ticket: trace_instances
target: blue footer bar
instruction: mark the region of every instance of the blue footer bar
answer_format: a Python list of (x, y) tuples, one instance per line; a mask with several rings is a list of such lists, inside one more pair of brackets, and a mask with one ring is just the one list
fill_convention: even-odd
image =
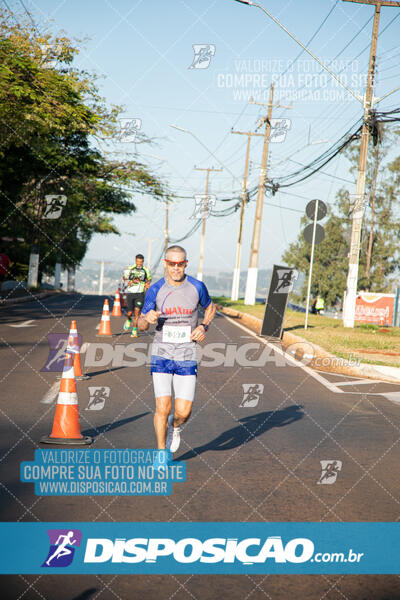
[(0, 574), (178, 574), (182, 573), (217, 574), (258, 574), (263, 573), (286, 574), (396, 574), (400, 573), (400, 523), (277, 523), (199, 522), (157, 523), (151, 522), (129, 523), (77, 523), (0, 523), (0, 532), (3, 542), (0, 548)]

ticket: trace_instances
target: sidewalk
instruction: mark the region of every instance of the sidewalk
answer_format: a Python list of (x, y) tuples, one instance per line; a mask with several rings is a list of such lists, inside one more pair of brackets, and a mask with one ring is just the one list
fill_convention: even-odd
[(2, 293), (2, 297), (0, 297), (0, 307), (19, 303), (28, 302), (33, 300), (38, 299), (38, 300), (57, 293), (65, 293), (58, 290), (42, 290), (36, 291), (28, 290), (23, 287), (20, 287), (7, 290)]
[[(292, 354), (295, 358), (304, 362), (310, 367), (319, 371), (323, 371), (331, 373), (343, 374), (351, 376), (384, 381), (392, 383), (396, 383), (400, 382), (400, 368), (394, 367), (371, 364), (354, 364), (347, 360), (336, 356), (326, 351), (322, 347), (296, 335), (288, 331), (284, 331), (281, 342), (282, 348)], [(231, 308), (222, 306), (217, 304), (217, 309), (223, 314), (234, 319), (239, 319), (242, 324), (258, 334), (260, 333), (262, 321), (260, 318)]]

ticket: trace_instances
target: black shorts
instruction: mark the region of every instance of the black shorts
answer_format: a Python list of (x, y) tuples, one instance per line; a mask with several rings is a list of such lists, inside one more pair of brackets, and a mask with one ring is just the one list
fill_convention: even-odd
[(128, 293), (126, 294), (127, 304), (127, 308), (128, 312), (132, 312), (134, 308), (138, 308), (141, 310), (143, 307), (144, 302), (145, 294), (144, 292), (140, 293)]
[(0, 282), (3, 282), (5, 279), (6, 275), (4, 274), (0, 274)]

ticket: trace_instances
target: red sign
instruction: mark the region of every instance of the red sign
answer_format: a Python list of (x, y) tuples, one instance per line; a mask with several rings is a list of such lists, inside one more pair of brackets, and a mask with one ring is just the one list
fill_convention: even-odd
[(370, 323), (387, 326), (392, 325), (395, 294), (385, 294), (361, 292), (357, 294), (355, 312), (355, 320), (359, 322)]

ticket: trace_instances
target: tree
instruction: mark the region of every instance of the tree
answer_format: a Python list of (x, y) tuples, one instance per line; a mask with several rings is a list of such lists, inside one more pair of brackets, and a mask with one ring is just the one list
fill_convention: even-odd
[[(98, 141), (112, 139), (118, 132), (117, 119), (120, 109), (116, 107), (108, 107), (98, 93), (95, 77), (72, 67), (73, 58), (78, 51), (69, 38), (49, 35), (39, 36), (30, 25), (22, 23), (16, 24), (3, 12), (0, 28), (0, 133), (2, 141), (0, 149), (0, 236), (23, 237), (25, 241), (13, 248), (14, 275), (21, 278), (26, 276), (30, 249), (40, 250), (40, 271), (52, 272), (60, 254), (64, 266), (73, 266), (81, 262), (93, 233), (119, 233), (112, 221), (112, 214), (129, 214), (136, 210), (132, 194), (150, 194), (156, 197), (165, 197), (164, 185), (139, 161), (108, 160), (96, 146)], [(43, 219), (46, 196), (62, 194), (68, 198), (60, 219), (56, 221)], [(50, 62), (57, 58), (57, 68)]]
[[(328, 305), (334, 305), (340, 298), (340, 291), (345, 290), (346, 278), (346, 266), (348, 246), (345, 236), (346, 231), (344, 219), (331, 213), (324, 225), (325, 237), (321, 243), (315, 246), (311, 296), (315, 297), (319, 294), (323, 297)], [(282, 257), (285, 263), (308, 276), (311, 256), (311, 246), (303, 237), (302, 232), (296, 242), (292, 243)], [(307, 276), (298, 300), (305, 302), (307, 290)], [(301, 225), (302, 231), (309, 222), (306, 216), (302, 218)]]

